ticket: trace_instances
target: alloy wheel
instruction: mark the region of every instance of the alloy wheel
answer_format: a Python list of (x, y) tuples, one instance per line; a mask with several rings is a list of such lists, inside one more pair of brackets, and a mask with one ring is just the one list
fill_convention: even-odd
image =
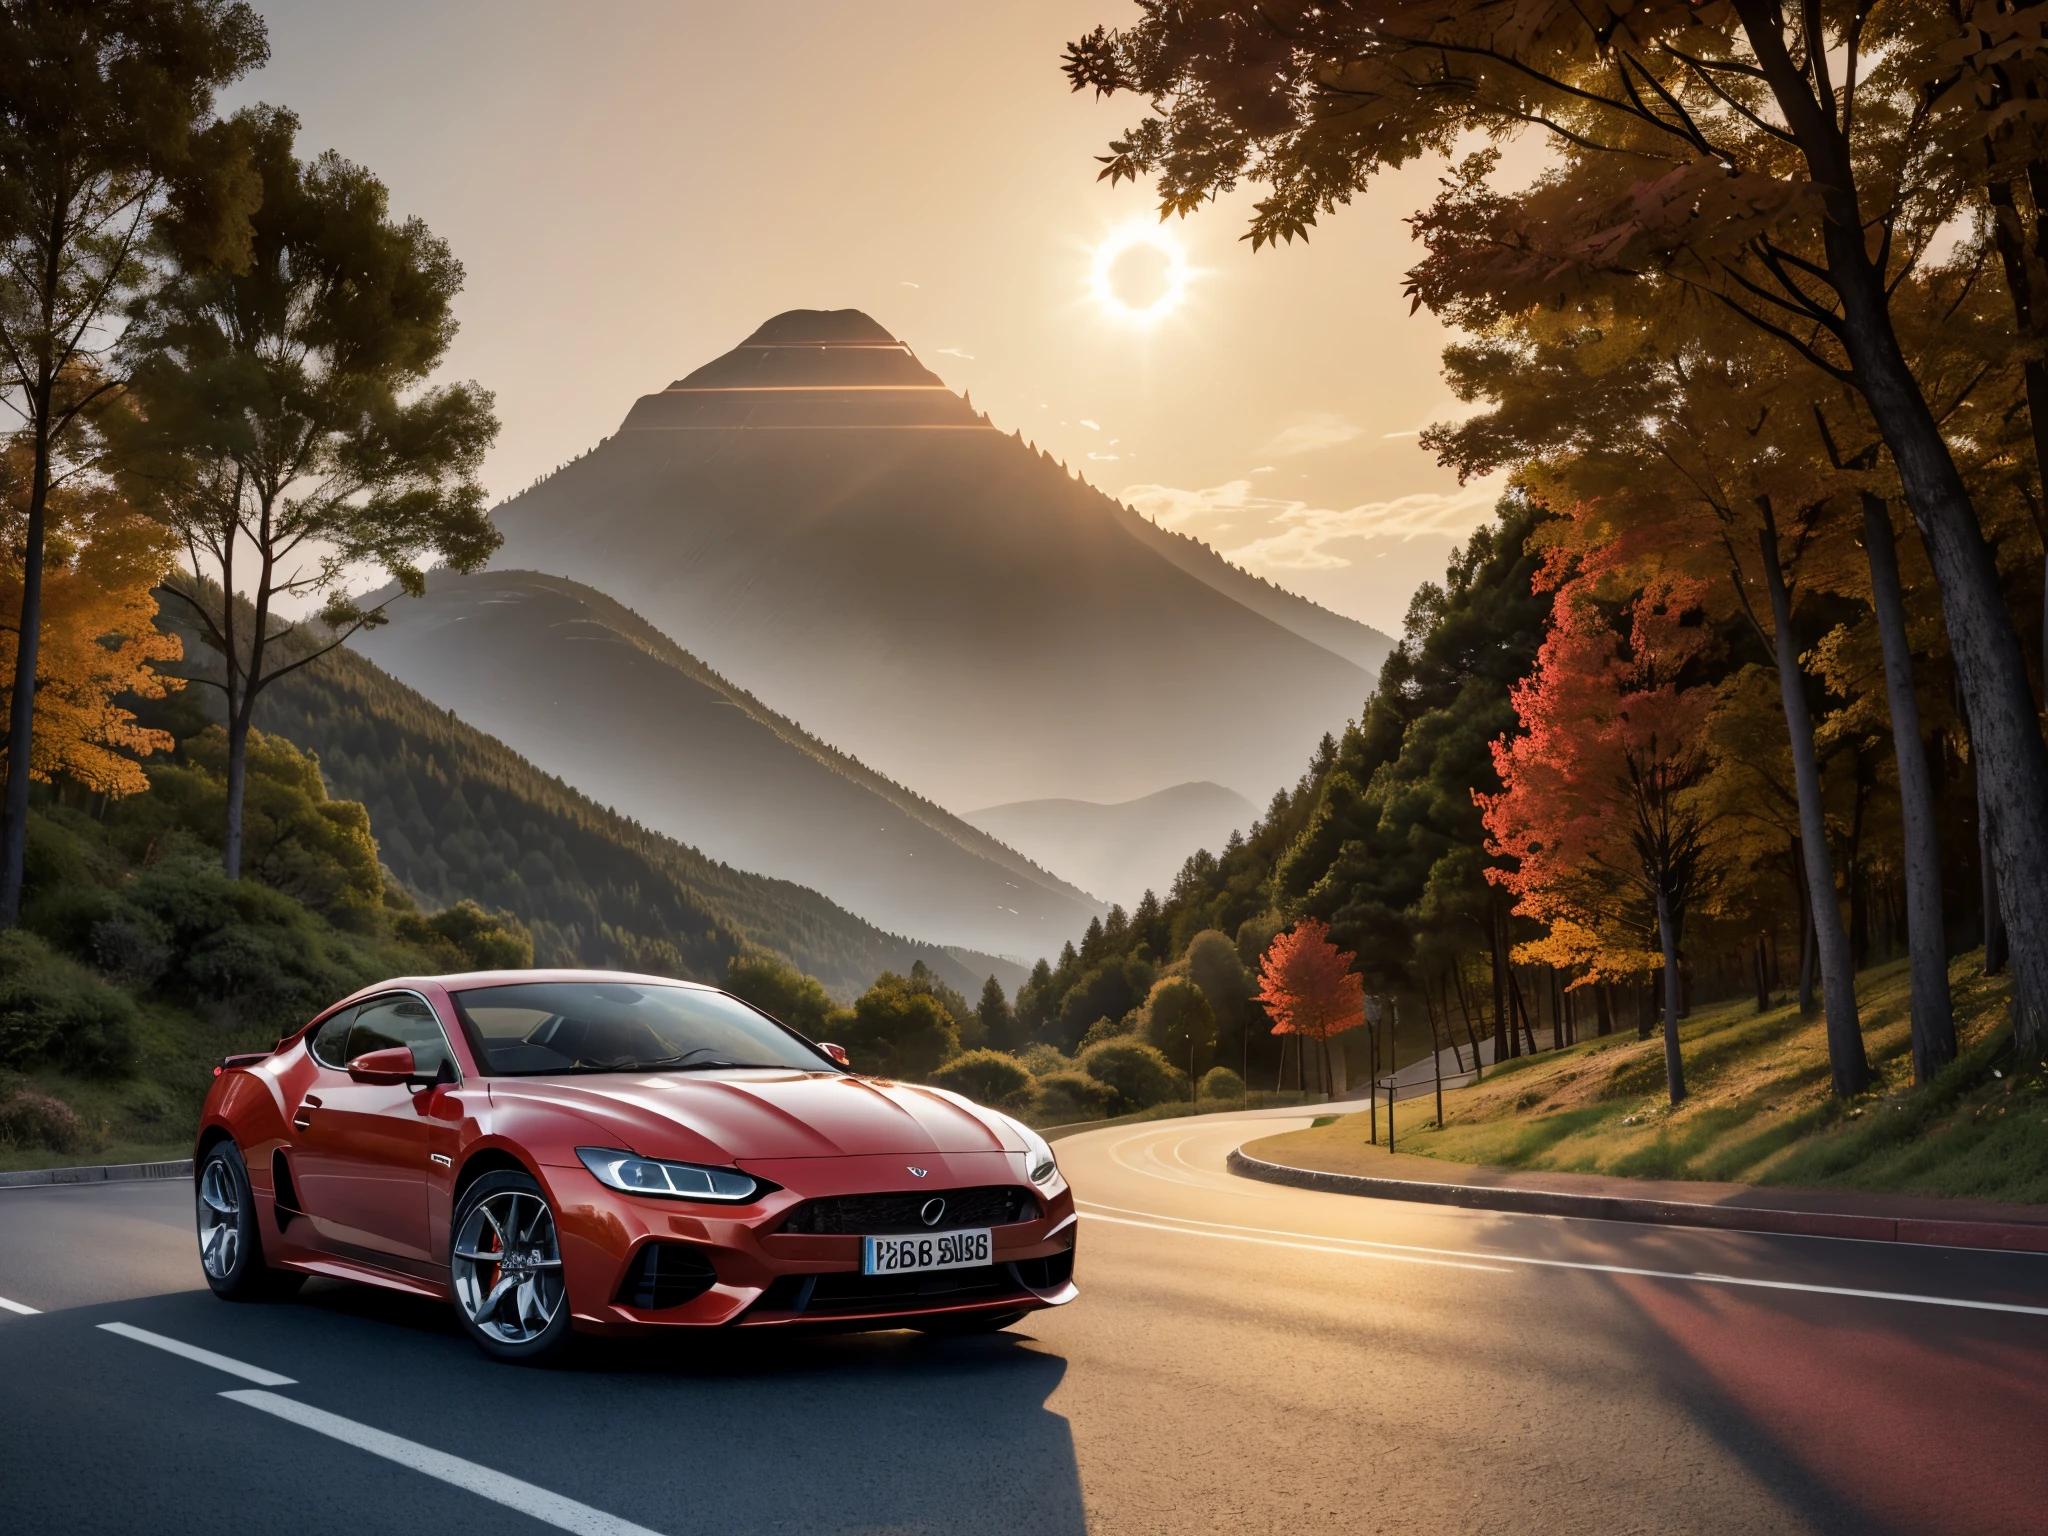
[(503, 1344), (523, 1344), (545, 1332), (565, 1300), (555, 1222), (546, 1201), (537, 1194), (504, 1189), (478, 1202), (468, 1213), (454, 1244), (451, 1268), (458, 1301), (470, 1322), (485, 1335)]
[(200, 1179), (197, 1196), (198, 1234), (203, 1268), (211, 1280), (226, 1281), (233, 1276), (241, 1251), (242, 1231), (242, 1204), (239, 1189), (228, 1159), (216, 1156), (206, 1163)]

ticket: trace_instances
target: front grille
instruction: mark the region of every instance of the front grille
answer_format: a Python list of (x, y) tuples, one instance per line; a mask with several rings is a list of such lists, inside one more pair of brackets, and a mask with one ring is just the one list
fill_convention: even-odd
[(701, 1295), (716, 1283), (716, 1272), (701, 1251), (687, 1245), (655, 1242), (643, 1245), (628, 1268), (618, 1296), (619, 1303), (649, 1311), (677, 1307)]
[[(781, 1232), (804, 1235), (887, 1235), (1008, 1225), (1040, 1219), (1041, 1208), (1030, 1191), (1014, 1186), (984, 1186), (959, 1189), (935, 1189), (812, 1199), (793, 1208), (780, 1227)], [(924, 1208), (935, 1199), (944, 1200), (944, 1214), (929, 1224), (923, 1218)]]
[(1065, 1250), (1047, 1257), (1015, 1261), (1013, 1267), (1023, 1282), (1036, 1290), (1051, 1290), (1072, 1280), (1075, 1258), (1074, 1248), (1070, 1247)]

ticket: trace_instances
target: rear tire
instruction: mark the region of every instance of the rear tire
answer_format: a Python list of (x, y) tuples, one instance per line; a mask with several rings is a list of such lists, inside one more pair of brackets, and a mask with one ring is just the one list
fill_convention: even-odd
[(273, 1269), (264, 1260), (252, 1189), (243, 1158), (231, 1139), (215, 1143), (200, 1161), (195, 1181), (195, 1204), (202, 1269), (214, 1294), (229, 1301), (279, 1300), (294, 1293), (306, 1278), (298, 1272)]
[(928, 1319), (911, 1325), (918, 1331), (934, 1337), (964, 1337), (990, 1334), (1003, 1330), (1023, 1318), (1027, 1314), (1022, 1310), (989, 1314), (970, 1314)]
[(456, 1312), (471, 1340), (489, 1357), (509, 1363), (540, 1364), (560, 1357), (571, 1343), (570, 1315), (554, 1213), (538, 1183), (526, 1173), (504, 1170), (485, 1174), (465, 1191), (452, 1222), (450, 1277)]

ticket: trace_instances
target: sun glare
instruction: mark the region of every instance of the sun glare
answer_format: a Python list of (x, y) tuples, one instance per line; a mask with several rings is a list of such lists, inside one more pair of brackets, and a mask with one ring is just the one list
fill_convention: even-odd
[(1148, 324), (1165, 317), (1178, 307), (1186, 292), (1190, 272), (1184, 250), (1164, 232), (1147, 224), (1134, 224), (1112, 233), (1096, 248), (1091, 275), (1091, 292), (1104, 309), (1117, 318)]

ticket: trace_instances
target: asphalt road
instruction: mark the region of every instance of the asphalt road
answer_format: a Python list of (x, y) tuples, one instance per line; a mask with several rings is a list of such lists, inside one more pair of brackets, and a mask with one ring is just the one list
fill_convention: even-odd
[[(11, 1533), (350, 1532), (826, 1533), (1565, 1532), (2039, 1532), (2048, 1528), (2048, 1258), (1676, 1230), (1414, 1207), (1249, 1183), (1222, 1171), (1229, 1147), (1278, 1125), (1211, 1117), (1078, 1135), (1057, 1147), (1084, 1206), (1077, 1303), (985, 1340), (937, 1341), (910, 1334), (591, 1345), (558, 1371), (498, 1367), (474, 1353), (443, 1308), (322, 1281), (281, 1305), (223, 1305), (200, 1284), (183, 1184), (0, 1190), (0, 1297), (37, 1315), (0, 1310), (0, 1527)], [(110, 1322), (225, 1357), (212, 1365), (107, 1329)]]

